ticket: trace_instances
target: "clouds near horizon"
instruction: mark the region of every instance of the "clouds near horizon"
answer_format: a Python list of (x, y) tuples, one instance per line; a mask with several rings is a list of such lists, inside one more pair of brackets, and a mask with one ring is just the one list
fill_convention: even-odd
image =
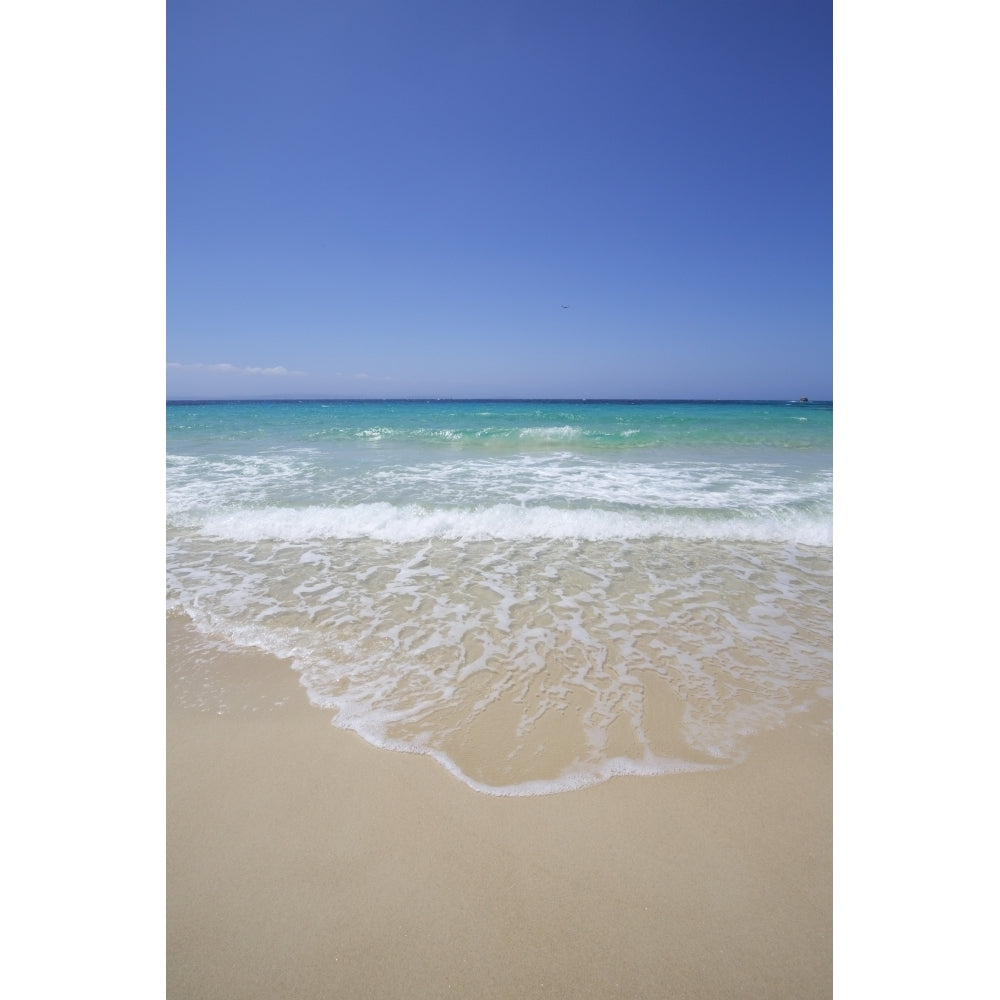
[(175, 371), (208, 372), (219, 374), (285, 376), (304, 376), (307, 372), (288, 369), (280, 365), (266, 368), (253, 366), (241, 366), (228, 363), (189, 363), (167, 362), (167, 368)]

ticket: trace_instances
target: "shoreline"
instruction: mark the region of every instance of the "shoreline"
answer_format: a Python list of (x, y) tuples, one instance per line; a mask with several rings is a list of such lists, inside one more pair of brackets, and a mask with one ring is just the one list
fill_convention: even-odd
[[(817, 713), (797, 715), (788, 727), (756, 738), (746, 763), (725, 770), (650, 777), (619, 777), (579, 790), (531, 797), (501, 797), (473, 791), (427, 756), (379, 749), (329, 723), (329, 714), (311, 705), (288, 664), (260, 654), (219, 656), (199, 705), (189, 697), (195, 664), (174, 640), (182, 624), (168, 619), (167, 776), (167, 998), (296, 997), (529, 997), (818, 998), (832, 995), (832, 737)], [(175, 681), (185, 673), (188, 698)]]

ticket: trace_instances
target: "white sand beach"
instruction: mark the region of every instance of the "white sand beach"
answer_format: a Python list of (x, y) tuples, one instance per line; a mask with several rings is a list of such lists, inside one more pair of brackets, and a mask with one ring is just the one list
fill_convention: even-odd
[(330, 724), (329, 714), (310, 705), (287, 663), (249, 654), (220, 658), (213, 666), (219, 709), (190, 704), (191, 666), (183, 661), (183, 623), (168, 621), (167, 802), (167, 997), (173, 1000), (312, 998), (546, 997), (807, 1000), (832, 994), (832, 744), (828, 713), (794, 715), (790, 726), (756, 739), (745, 764), (717, 772), (620, 778), (580, 791), (521, 798), (494, 797), (472, 791), (428, 757), (378, 749)]

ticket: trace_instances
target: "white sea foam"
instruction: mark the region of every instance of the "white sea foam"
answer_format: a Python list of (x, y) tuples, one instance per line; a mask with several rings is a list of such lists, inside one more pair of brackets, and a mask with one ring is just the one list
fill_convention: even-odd
[[(522, 539), (317, 537), (312, 529), (300, 537), (276, 539), (253, 532), (235, 537), (192, 535), (172, 541), (168, 579), (170, 607), (188, 614), (203, 633), (226, 646), (259, 648), (294, 661), (312, 701), (333, 712), (336, 725), (356, 731), (378, 746), (430, 754), (470, 786), (491, 794), (519, 795), (581, 787), (617, 774), (665, 773), (727, 766), (742, 759), (747, 736), (780, 724), (790, 713), (824, 696), (829, 687), (829, 554), (789, 543), (557, 537)], [(683, 715), (665, 727), (649, 714), (664, 700), (682, 699)], [(568, 749), (540, 773), (533, 766), (562, 744)]]
[(594, 509), (569, 509), (501, 504), (485, 508), (467, 510), (394, 505), (378, 502), (340, 507), (266, 508), (214, 515), (203, 520), (202, 534), (239, 541), (271, 540), (297, 542), (313, 539), (341, 539), (368, 538), (389, 542), (410, 542), (437, 538), (455, 541), (493, 539), (526, 541), (532, 539), (576, 539), (589, 541), (662, 537), (692, 539), (786, 541), (827, 547), (832, 541), (832, 527), (827, 517), (785, 511), (751, 517), (738, 513), (710, 519), (692, 515), (652, 514)]
[(523, 427), (519, 432), (520, 437), (527, 439), (531, 438), (558, 441), (579, 438), (582, 432), (579, 427), (568, 425), (563, 426), (541, 427)]
[[(828, 455), (820, 449), (783, 454), (784, 444), (735, 446), (742, 425), (721, 435), (730, 443), (696, 450), (649, 448), (651, 422), (638, 410), (620, 414), (612, 433), (597, 417), (585, 426), (565, 408), (540, 405), (518, 423), (503, 406), (431, 421), (359, 407), (354, 424), (336, 407), (308, 426), (261, 441), (249, 424), (210, 444), (191, 429), (190, 453), (170, 455), (167, 468), (167, 607), (193, 621), (205, 648), (264, 650), (293, 662), (312, 701), (377, 746), (429, 754), (469, 786), (496, 795), (528, 795), (582, 787), (618, 774), (658, 774), (727, 766), (743, 759), (751, 736), (830, 696), (832, 484)], [(633, 428), (644, 436), (640, 447), (613, 443), (631, 441)]]

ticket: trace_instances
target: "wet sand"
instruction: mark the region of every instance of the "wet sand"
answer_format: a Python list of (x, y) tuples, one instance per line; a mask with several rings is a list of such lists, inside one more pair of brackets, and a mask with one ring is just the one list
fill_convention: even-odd
[(264, 656), (222, 657), (199, 682), (198, 671), (168, 640), (167, 751), (167, 994), (168, 1000), (310, 998), (536, 997), (806, 1000), (832, 996), (832, 738), (823, 714), (797, 716), (789, 727), (756, 739), (746, 763), (726, 771), (647, 778), (619, 778), (588, 789), (540, 797), (500, 798), (473, 792), (428, 757), (380, 750), (330, 725), (329, 714), (310, 705), (289, 666)]

